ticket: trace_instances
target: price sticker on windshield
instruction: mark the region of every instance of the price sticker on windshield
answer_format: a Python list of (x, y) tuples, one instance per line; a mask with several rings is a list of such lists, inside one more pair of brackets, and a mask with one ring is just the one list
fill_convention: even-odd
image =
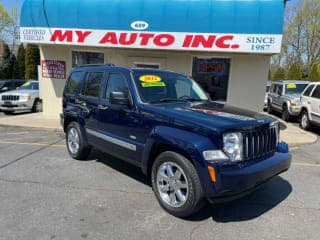
[(143, 82), (141, 83), (142, 87), (146, 88), (149, 87), (164, 87), (166, 86), (165, 82)]
[(143, 75), (141, 76), (140, 76), (139, 80), (143, 82), (150, 83), (159, 82), (161, 81), (161, 77), (156, 75)]
[(293, 89), (297, 88), (296, 84), (290, 83), (292, 84), (287, 84), (287, 89)]

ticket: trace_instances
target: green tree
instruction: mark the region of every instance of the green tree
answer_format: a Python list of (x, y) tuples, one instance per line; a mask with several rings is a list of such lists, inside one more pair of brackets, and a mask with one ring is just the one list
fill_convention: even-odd
[(40, 63), (40, 54), (39, 49), (36, 45), (28, 44), (26, 48), (25, 55), (25, 79), (38, 79), (38, 66)]
[(285, 69), (283, 67), (279, 67), (275, 72), (273, 76), (273, 80), (284, 80), (285, 78), (285, 74), (286, 76), (285, 71)]
[(0, 74), (1, 79), (10, 79), (12, 75), (12, 72), (9, 71), (11, 70), (10, 67), (11, 67), (10, 64), (11, 52), (8, 45), (4, 43), (3, 46), (3, 53), (1, 61)]
[(24, 44), (20, 44), (19, 48), (18, 49), (17, 55), (17, 59), (14, 65), (13, 69), (12, 78), (17, 79), (24, 79), (25, 77), (25, 49), (23, 45)]
[(9, 64), (9, 70), (8, 68), (9, 72), (8, 70), (9, 75), (9, 79), (13, 79), (14, 65), (16, 65), (16, 58), (14, 54), (13, 53), (10, 57)]
[(293, 64), (291, 64), (288, 71), (287, 78), (287, 79), (292, 80), (301, 80), (302, 78), (302, 68), (298, 65), (300, 64), (295, 63)]
[(308, 80), (313, 81), (320, 81), (320, 64), (313, 64), (311, 68), (310, 72), (308, 76)]

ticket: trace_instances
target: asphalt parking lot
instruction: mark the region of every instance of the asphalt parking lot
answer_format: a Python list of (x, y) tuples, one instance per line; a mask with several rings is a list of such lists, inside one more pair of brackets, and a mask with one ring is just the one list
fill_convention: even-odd
[(160, 208), (146, 179), (139, 169), (98, 151), (93, 151), (88, 161), (77, 161), (70, 158), (64, 145), (64, 136), (62, 132), (18, 127), (0, 127), (0, 239), (10, 240), (17, 239), (109, 239), (214, 239), (319, 239), (320, 207), (320, 162), (319, 151), (320, 143), (292, 150), (293, 156), (293, 165), (289, 171), (274, 179), (259, 190), (240, 200), (215, 206), (209, 205), (198, 214), (190, 219), (182, 220), (169, 215)]

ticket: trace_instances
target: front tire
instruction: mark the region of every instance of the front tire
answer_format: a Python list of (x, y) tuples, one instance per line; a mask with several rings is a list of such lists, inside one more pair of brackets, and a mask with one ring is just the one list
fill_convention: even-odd
[(284, 105), (282, 109), (282, 113), (281, 117), (282, 115), (282, 120), (286, 121), (287, 123), (290, 119), (290, 115), (288, 109), (286, 105)]
[(76, 122), (72, 122), (68, 125), (66, 133), (66, 143), (68, 151), (71, 157), (78, 160), (86, 160), (89, 155), (91, 151), (91, 147), (89, 146), (82, 133), (79, 124)]
[(177, 217), (187, 217), (195, 213), (203, 206), (202, 189), (199, 177), (195, 168), (189, 160), (180, 154), (171, 151), (167, 151), (160, 154), (156, 159), (152, 167), (151, 177), (153, 189), (157, 199), (163, 209), (164, 209), (169, 213)]
[(310, 122), (308, 114), (309, 113), (305, 110), (304, 110), (301, 115), (300, 120), (300, 127), (304, 130), (309, 130), (311, 125)]
[(267, 112), (268, 114), (272, 114), (273, 112), (272, 106), (270, 101), (268, 101), (267, 108)]

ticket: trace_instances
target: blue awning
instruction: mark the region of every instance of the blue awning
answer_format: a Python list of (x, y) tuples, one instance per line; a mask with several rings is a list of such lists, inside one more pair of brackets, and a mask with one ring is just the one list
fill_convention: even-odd
[(171, 32), (226, 33), (277, 34), (282, 34), (282, 30), (284, 6), (283, 0), (44, 0), (25, 0), (21, 12), (21, 27), (39, 27), (64, 28), (97, 29), (120, 30), (130, 31), (132, 22), (140, 20), (149, 23), (148, 31)]
[(20, 29), (21, 41), (42, 44), (63, 44), (102, 47), (116, 47), (175, 50), (262, 53), (279, 53), (281, 48), (283, 22), (284, 6), (283, 0), (25, 0), (21, 12), (21, 20)]

